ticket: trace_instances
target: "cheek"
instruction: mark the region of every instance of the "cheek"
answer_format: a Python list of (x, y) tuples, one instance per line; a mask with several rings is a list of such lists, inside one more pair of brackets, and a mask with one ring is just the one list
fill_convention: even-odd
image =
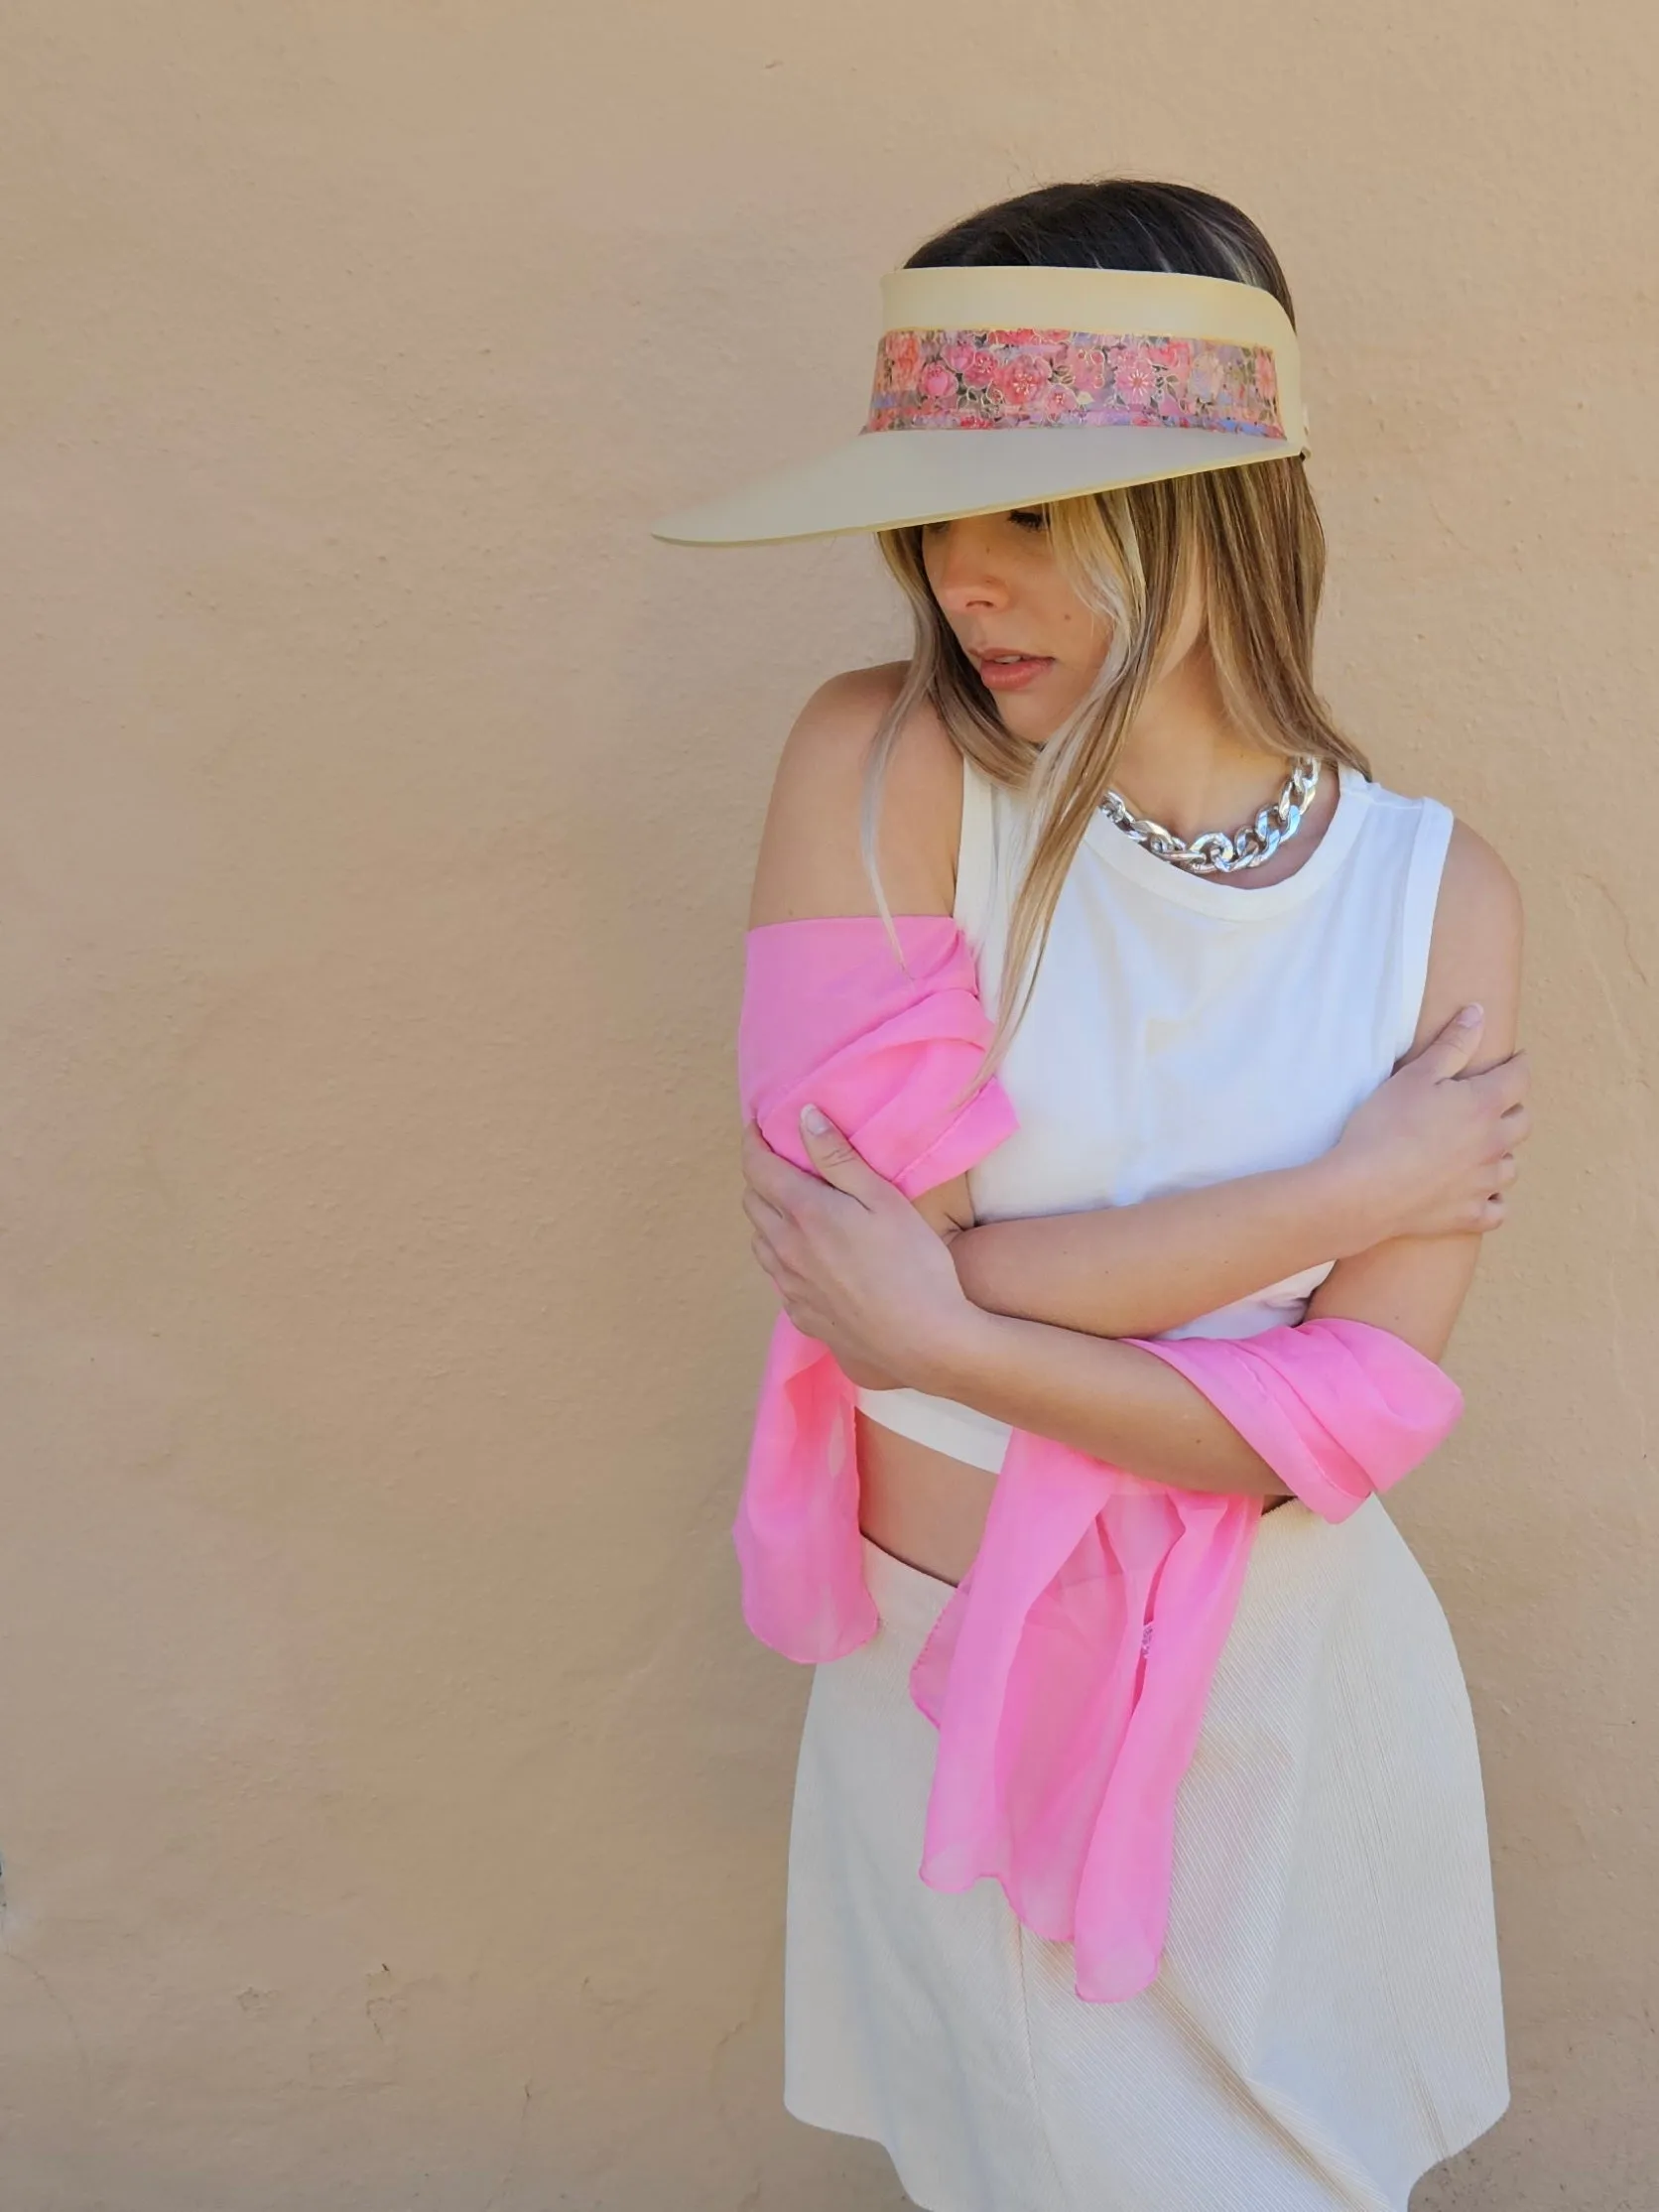
[(1049, 554), (1034, 566), (1024, 583), (1030, 603), (1038, 611), (1045, 634), (1061, 645), (1067, 659), (1098, 666), (1109, 636), (1109, 624), (1081, 599)]
[(1048, 631), (1055, 640), (1061, 655), (1074, 670), (1085, 688), (1098, 671), (1109, 645), (1111, 626), (1108, 620), (1092, 612), (1068, 591), (1055, 603)]

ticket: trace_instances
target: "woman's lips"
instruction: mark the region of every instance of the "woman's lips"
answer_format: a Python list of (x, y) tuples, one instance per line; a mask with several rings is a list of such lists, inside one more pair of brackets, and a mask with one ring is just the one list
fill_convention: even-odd
[(1052, 657), (1038, 656), (1022, 656), (1016, 660), (977, 659), (975, 665), (982, 682), (992, 690), (1016, 690), (1025, 688), (1039, 679), (1052, 664)]

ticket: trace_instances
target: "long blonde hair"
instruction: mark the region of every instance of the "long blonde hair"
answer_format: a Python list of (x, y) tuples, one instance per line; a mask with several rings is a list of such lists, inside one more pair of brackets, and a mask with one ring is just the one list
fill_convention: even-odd
[[(873, 736), (862, 793), (861, 847), (880, 915), (894, 931), (874, 852), (881, 791), (898, 732), (926, 702), (965, 757), (996, 782), (1028, 792), (1030, 829), (1023, 874), (1011, 910), (996, 1022), (978, 1080), (994, 1071), (1030, 1001), (1063, 883), (1089, 822), (1109, 788), (1125, 736), (1163, 660), (1195, 577), (1203, 595), (1204, 629), (1226, 715), (1244, 737), (1278, 760), (1304, 754), (1372, 774), (1365, 756), (1335, 724), (1312, 680), (1314, 635), (1325, 571), (1325, 537), (1300, 455), (1051, 502), (1046, 509), (1050, 545), (1080, 599), (1108, 622), (1108, 644), (1089, 692), (1039, 747), (1008, 731), (934, 596), (924, 569), (921, 525), (875, 533), (883, 559), (911, 601), (915, 641), (904, 679)], [(1266, 242), (1238, 210), (1191, 188), (1113, 182), (1047, 188), (979, 213), (911, 256), (911, 266), (956, 261), (1076, 260), (1107, 239), (1105, 266), (1173, 265), (1263, 283), (1290, 310), (1288, 288)], [(1144, 245), (1157, 226), (1175, 235), (1176, 253)]]

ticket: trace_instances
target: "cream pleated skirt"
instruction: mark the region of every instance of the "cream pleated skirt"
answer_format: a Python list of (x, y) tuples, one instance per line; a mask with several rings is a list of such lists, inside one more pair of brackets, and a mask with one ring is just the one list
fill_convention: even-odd
[(1492, 2126), (1509, 2099), (1486, 1826), (1473, 1720), (1450, 1628), (1431, 1586), (1379, 1500), (1333, 1527), (1295, 1501), (1265, 1514), (1179, 1804), (1169, 1934), (1158, 1981), (1131, 2001), (1095, 2005), (1075, 1996), (1071, 1946), (1026, 1932), (991, 1880), (954, 1896), (928, 1889), (918, 1874), (937, 1734), (908, 1698), (908, 1669), (951, 1588), (864, 1541), (865, 1573), (882, 1621), (875, 1638), (850, 1655), (816, 1667), (799, 1757), (790, 1839), (785, 1986), (785, 2106), (802, 2121), (884, 2144), (908, 2197), (926, 2212), (1405, 2212), (1415, 2179)]

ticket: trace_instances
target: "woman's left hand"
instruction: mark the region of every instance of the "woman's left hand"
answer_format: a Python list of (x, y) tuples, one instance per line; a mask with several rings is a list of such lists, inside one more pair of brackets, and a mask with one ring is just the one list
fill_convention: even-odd
[(926, 1387), (975, 1310), (960, 1289), (948, 1238), (935, 1232), (896, 1187), (874, 1172), (826, 1116), (815, 1129), (810, 1106), (801, 1115), (802, 1141), (818, 1173), (804, 1173), (769, 1147), (753, 1120), (743, 1130), (744, 1209), (753, 1226), (752, 1250), (778, 1291), (785, 1313), (802, 1333), (824, 1343), (846, 1371), (880, 1372), (889, 1384)]

